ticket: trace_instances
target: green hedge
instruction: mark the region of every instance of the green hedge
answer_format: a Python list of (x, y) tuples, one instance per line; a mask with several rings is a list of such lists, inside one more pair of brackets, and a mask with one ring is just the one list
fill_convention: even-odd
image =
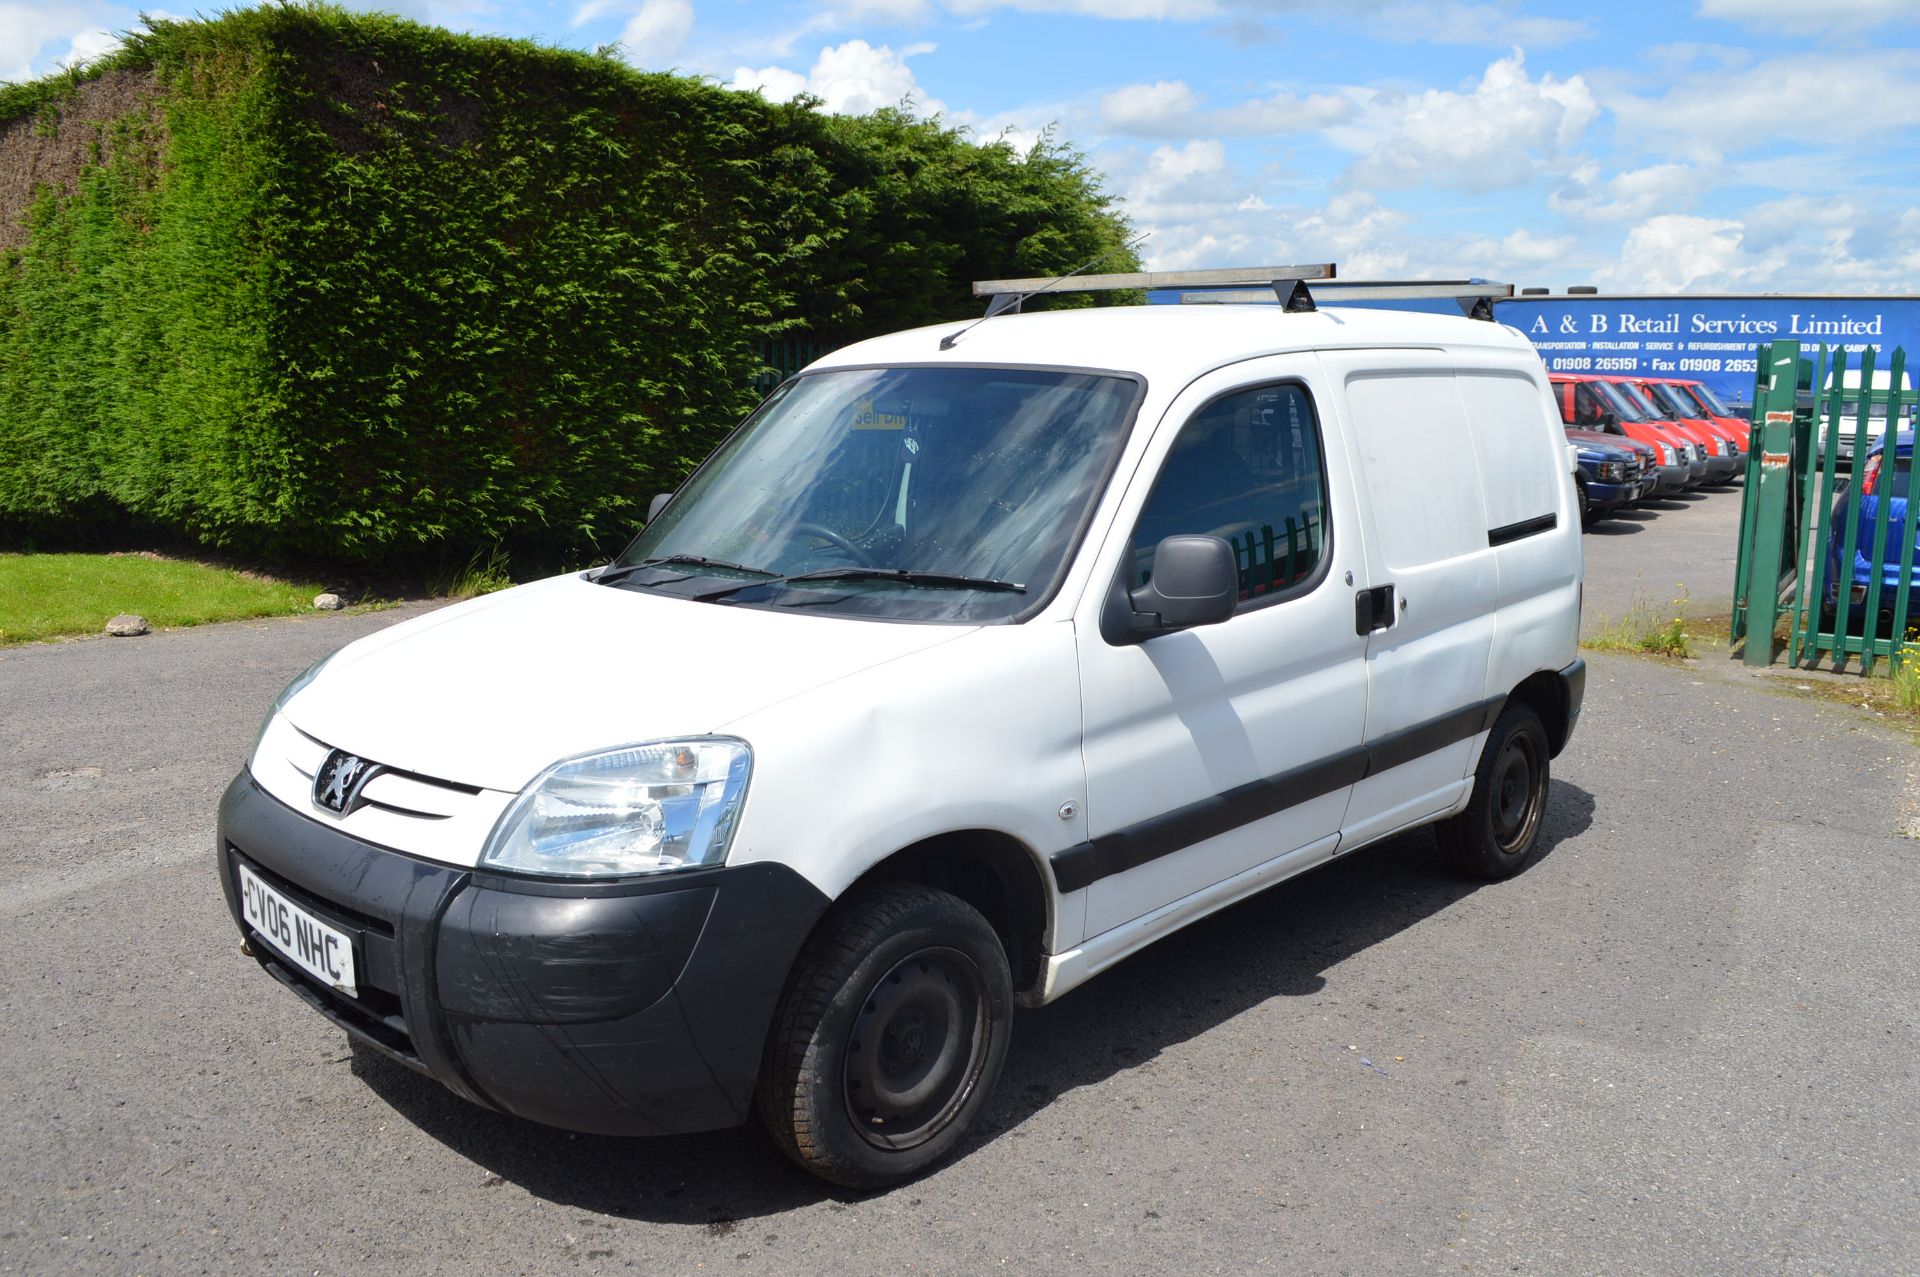
[(904, 325), (978, 313), (966, 287), (971, 278), (1056, 272), (1124, 242), (1126, 226), (1076, 152), (1048, 141), (1024, 155), (899, 112), (839, 118), (682, 77), (635, 72), (611, 58), (472, 36), (326, 7), (269, 6), (202, 22), (161, 22), (85, 73), (0, 89), (0, 165), (47, 175), (24, 194), (0, 184), (0, 522), (57, 525), (121, 516), (248, 552), (350, 558), (455, 554), (496, 541), (580, 550), (624, 537), (654, 491), (673, 485), (751, 405), (764, 343), (793, 336), (828, 345)]

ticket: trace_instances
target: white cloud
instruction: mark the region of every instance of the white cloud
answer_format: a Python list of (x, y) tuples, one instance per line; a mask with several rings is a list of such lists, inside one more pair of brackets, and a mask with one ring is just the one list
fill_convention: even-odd
[(570, 24), (571, 28), (576, 29), (605, 15), (621, 11), (625, 6), (622, 0), (588, 0), (575, 9)]
[(1292, 219), (1301, 254), (1311, 261), (1337, 261), (1341, 275), (1356, 279), (1400, 277), (1408, 274), (1409, 252), (1404, 243), (1396, 242), (1409, 220), (1404, 213), (1381, 206), (1374, 197), (1361, 191), (1336, 194), (1322, 209), (1298, 214)]
[(1741, 221), (1669, 214), (1655, 217), (1634, 227), (1627, 235), (1618, 264), (1596, 272), (1597, 282), (1613, 291), (1667, 293), (1696, 288), (1703, 290), (1743, 290), (1765, 283), (1787, 263), (1779, 249), (1756, 254), (1745, 242), (1745, 227)]
[[(20, 5), (0, 0), (0, 81), (30, 79), (58, 68), (84, 65), (116, 50), (122, 39), (111, 27), (121, 25), (122, 29), (145, 30), (141, 17), (159, 20), (180, 20), (183, 16), (158, 7), (137, 13), (110, 5), (57, 3), (37, 6)], [(54, 53), (64, 40), (64, 51)]]
[(1547, 73), (1535, 81), (1526, 74), (1523, 51), (1518, 49), (1491, 64), (1479, 82), (1464, 92), (1432, 90), (1417, 94), (1379, 93), (1372, 96), (1355, 126), (1328, 131), (1334, 141), (1365, 153), (1346, 175), (1349, 183), (1364, 188), (1387, 189), (1429, 185), (1462, 189), (1496, 189), (1523, 185), (1558, 162), (1599, 115), (1599, 107), (1584, 80), (1577, 75), (1563, 81)]
[(822, 49), (809, 73), (803, 75), (778, 66), (736, 68), (728, 88), (760, 91), (771, 100), (786, 101), (804, 92), (820, 98), (826, 111), (845, 114), (864, 114), (910, 101), (919, 114), (936, 115), (945, 112), (944, 104), (924, 94), (906, 58), (933, 51), (933, 44), (915, 44), (897, 52), (888, 45), (873, 46), (861, 39)]
[(1813, 53), (1780, 58), (1754, 65), (1737, 76), (1703, 72), (1676, 82), (1665, 95), (1653, 99), (1624, 95), (1607, 103), (1618, 121), (1620, 136), (1657, 145), (1678, 145), (1695, 155), (1709, 157), (1782, 139), (1820, 141), (1885, 134), (1920, 123), (1920, 51), (1886, 48), (1845, 54)]
[(1201, 96), (1183, 81), (1164, 81), (1126, 86), (1103, 95), (1098, 103), (1098, 126), (1112, 134), (1154, 138), (1258, 136), (1319, 130), (1350, 118), (1356, 108), (1351, 98), (1324, 94), (1298, 96), (1284, 91), (1219, 110), (1203, 109)]
[(1099, 123), (1110, 132), (1143, 136), (1177, 136), (1190, 133), (1192, 120), (1200, 110), (1201, 96), (1182, 81), (1161, 81), (1150, 84), (1130, 85), (1103, 95), (1099, 105)]
[(1793, 196), (1752, 207), (1739, 218), (1661, 216), (1638, 225), (1627, 235), (1616, 263), (1593, 273), (1597, 283), (1619, 291), (1760, 291), (1812, 291), (1870, 294), (1907, 291), (1920, 267), (1920, 208), (1881, 213), (1843, 198)]
[(107, 30), (95, 29), (80, 32), (74, 35), (67, 51), (58, 61), (61, 66), (70, 67), (82, 66), (120, 47), (121, 39)]
[(1136, 230), (1150, 233), (1142, 254), (1148, 269), (1181, 269), (1201, 265), (1243, 264), (1270, 251), (1276, 229), (1283, 225), (1229, 164), (1225, 146), (1219, 140), (1197, 139), (1181, 145), (1161, 145), (1144, 154), (1132, 149), (1097, 158)]
[(1913, 21), (1917, 16), (1912, 0), (1826, 0), (1812, 5), (1801, 0), (1700, 0), (1699, 13), (1703, 17), (1724, 19), (1773, 30), (1799, 34), (1820, 34), (1840, 30), (1856, 30), (1899, 20)]
[(1516, 45), (1537, 48), (1562, 45), (1591, 35), (1591, 24), (1585, 20), (1535, 17), (1516, 12), (1513, 6), (1487, 3), (1454, 3), (1398, 3), (1388, 6), (1368, 28), (1377, 38), (1396, 43), (1426, 43), (1504, 47)]
[(49, 46), (59, 48), (62, 41), (75, 46), (84, 34), (100, 29), (108, 10), (102, 5), (65, 3), (18, 3), (13, 0), (0, 0), (0, 80), (27, 80), (34, 76), (43, 51)]
[(1703, 175), (1688, 165), (1675, 163), (1659, 164), (1621, 172), (1602, 180), (1599, 165), (1589, 160), (1575, 168), (1564, 185), (1547, 195), (1547, 209), (1572, 219), (1589, 222), (1641, 221), (1657, 213), (1687, 212), (1699, 190), (1710, 185)]
[(682, 50), (693, 27), (695, 15), (690, 0), (646, 0), (631, 17), (623, 28), (619, 40), (624, 58), (635, 66), (653, 68), (668, 66)]

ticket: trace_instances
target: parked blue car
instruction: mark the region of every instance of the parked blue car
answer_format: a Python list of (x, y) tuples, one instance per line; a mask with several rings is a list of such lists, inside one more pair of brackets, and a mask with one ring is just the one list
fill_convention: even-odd
[[(1900, 576), (1902, 538), (1915, 537), (1917, 531), (1909, 520), (1907, 496), (1913, 460), (1915, 433), (1904, 430), (1897, 435), (1892, 467), (1886, 466), (1886, 435), (1874, 440), (1858, 473), (1858, 492), (1849, 481), (1836, 498), (1827, 529), (1827, 583), (1824, 597), (1828, 609), (1836, 609), (1841, 581), (1848, 581), (1850, 631), (1860, 633), (1873, 572), (1872, 556), (1875, 527), (1882, 499), (1889, 501), (1888, 524), (1876, 621), (1883, 630), (1891, 626)], [(1855, 552), (1851, 572), (1842, 573), (1841, 562), (1849, 520), (1855, 527)], [(1915, 612), (1920, 610), (1920, 567), (1920, 549), (1916, 549), (1910, 591)]]
[(1565, 436), (1575, 445), (1578, 466), (1575, 476), (1583, 524), (1592, 522), (1650, 492), (1657, 479), (1651, 448), (1622, 436), (1605, 435), (1583, 430), (1568, 429)]

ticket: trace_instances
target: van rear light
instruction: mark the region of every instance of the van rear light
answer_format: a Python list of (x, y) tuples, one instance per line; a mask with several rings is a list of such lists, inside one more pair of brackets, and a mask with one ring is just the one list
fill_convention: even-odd
[(1870, 456), (1864, 468), (1860, 491), (1862, 495), (1875, 495), (1884, 457), (1884, 451)]

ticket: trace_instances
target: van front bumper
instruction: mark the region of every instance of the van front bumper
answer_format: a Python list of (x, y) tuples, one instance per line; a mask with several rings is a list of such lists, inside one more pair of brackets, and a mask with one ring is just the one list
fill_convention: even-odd
[(1659, 466), (1654, 473), (1655, 478), (1647, 496), (1660, 496), (1684, 491), (1687, 486), (1689, 477), (1689, 466), (1683, 462), (1674, 464)]
[[(231, 914), (259, 965), (351, 1036), (479, 1104), (553, 1126), (601, 1134), (653, 1135), (723, 1128), (746, 1120), (772, 1014), (799, 946), (829, 903), (822, 893), (786, 866), (767, 863), (682, 872), (607, 884), (519, 877), (428, 862), (357, 840), (268, 796), (243, 769), (222, 797), (218, 826), (218, 872)], [(321, 986), (245, 922), (236, 876), (241, 862), (292, 901), (352, 937), (358, 996)]]

